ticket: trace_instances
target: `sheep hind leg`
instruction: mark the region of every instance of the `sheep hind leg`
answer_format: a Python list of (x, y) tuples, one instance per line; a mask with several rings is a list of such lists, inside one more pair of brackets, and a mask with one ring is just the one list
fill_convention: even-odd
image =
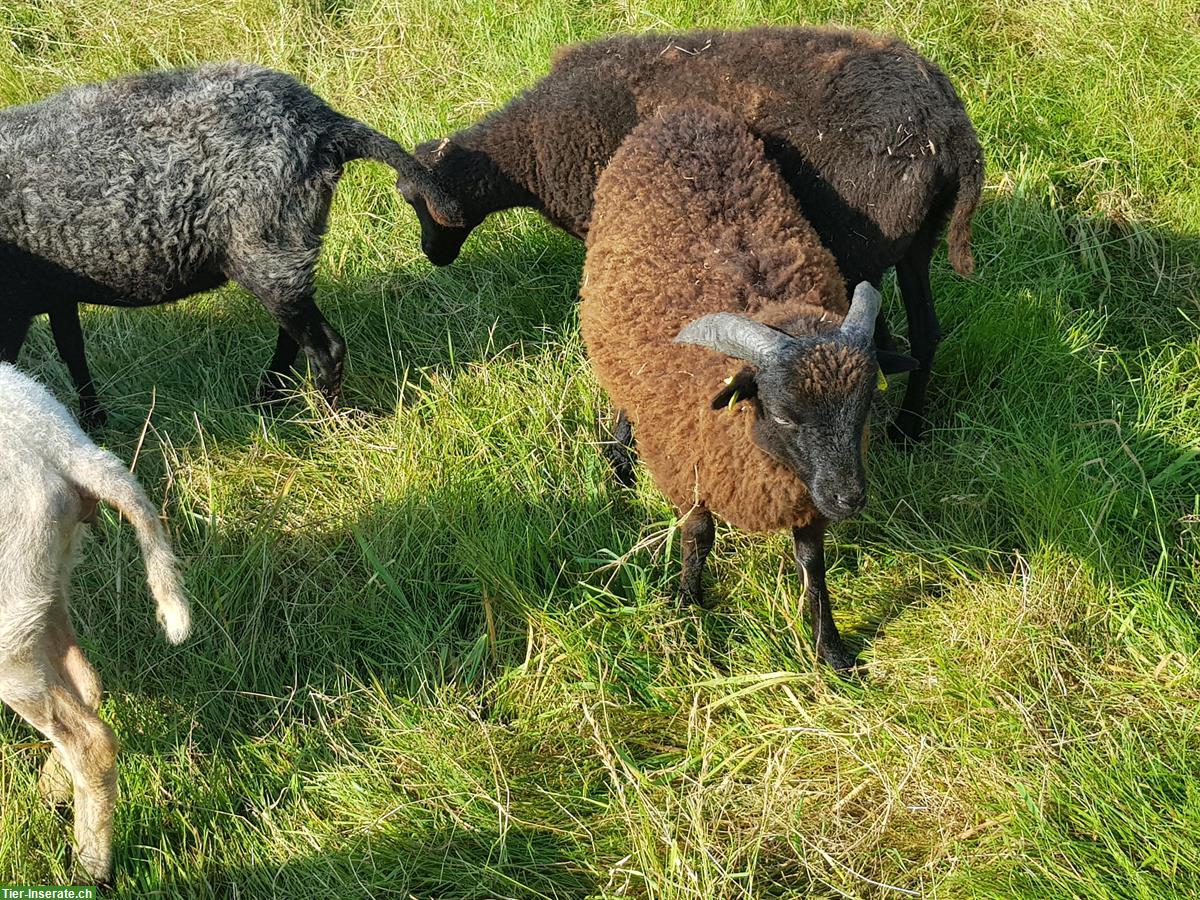
[(75, 859), (90, 879), (99, 884), (109, 883), (112, 872), (113, 815), (117, 791), (116, 765), (117, 743), (114, 733), (62, 681), (49, 660), (43, 658), (7, 665), (0, 681), (0, 698), (28, 723), (51, 741), (70, 775), (74, 787)]
[(715, 539), (715, 524), (711, 513), (704, 505), (697, 505), (689, 512), (682, 525), (682, 568), (678, 599), (681, 607), (694, 604), (707, 609), (712, 605), (704, 596), (702, 581), (705, 564)]
[(257, 392), (260, 399), (269, 401), (276, 398), (299, 351), (304, 351), (314, 369), (317, 385), (331, 405), (336, 408), (341, 391), (346, 345), (340, 334), (331, 327), (316, 305), (311, 292), (298, 296), (257, 289), (247, 285), (279, 321), (280, 330), (275, 352)]
[(0, 319), (0, 362), (16, 364), (22, 347), (32, 321), (31, 317), (18, 317), (9, 319)]
[[(94, 712), (98, 710), (102, 694), (101, 680), (82, 651), (70, 618), (66, 602), (60, 598), (50, 611), (43, 640), (46, 656), (62, 681), (87, 708)], [(46, 801), (53, 806), (64, 806), (72, 797), (71, 778), (57, 749), (52, 749), (45, 762), (39, 780), (39, 790)]]
[(603, 445), (605, 455), (611, 464), (617, 482), (628, 489), (636, 485), (635, 463), (637, 458), (632, 427), (624, 409), (617, 410), (617, 418), (613, 427), (611, 439)]
[(107, 413), (100, 404), (86, 358), (84, 339), (77, 304), (70, 303), (52, 310), (49, 317), (53, 337), (60, 356), (67, 366), (78, 394), (80, 421), (87, 430), (101, 428), (107, 423)]
[(934, 306), (929, 277), (929, 270), (933, 249), (933, 240), (927, 229), (915, 239), (907, 254), (896, 266), (897, 280), (905, 306), (909, 329), (910, 352), (919, 364), (918, 368), (909, 373), (907, 385), (901, 408), (890, 430), (891, 437), (899, 443), (910, 443), (919, 440), (927, 421), (925, 417), (926, 397), (936, 350), (940, 340), (940, 327)]
[(855, 657), (844, 644), (832, 616), (826, 577), (824, 546), (825, 524), (820, 523), (793, 529), (794, 549), (798, 572), (804, 586), (815, 647), (819, 657), (839, 672), (848, 671), (856, 665)]
[(299, 344), (281, 327), (278, 333), (275, 351), (261, 379), (255, 394), (255, 402), (263, 404), (271, 404), (279, 402), (283, 397), (283, 390), (289, 380), (288, 373), (293, 370), (299, 351)]

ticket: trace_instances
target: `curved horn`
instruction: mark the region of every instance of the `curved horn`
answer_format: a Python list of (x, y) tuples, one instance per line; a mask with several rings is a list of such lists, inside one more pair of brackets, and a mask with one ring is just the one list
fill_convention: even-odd
[(686, 343), (708, 348), (751, 363), (759, 368), (763, 368), (773, 363), (780, 353), (793, 339), (778, 330), (744, 316), (724, 312), (703, 316), (684, 327), (674, 339), (674, 343)]
[(855, 288), (849, 310), (841, 327), (842, 332), (848, 336), (863, 337), (869, 340), (873, 339), (875, 323), (881, 304), (881, 295), (870, 282), (862, 281)]

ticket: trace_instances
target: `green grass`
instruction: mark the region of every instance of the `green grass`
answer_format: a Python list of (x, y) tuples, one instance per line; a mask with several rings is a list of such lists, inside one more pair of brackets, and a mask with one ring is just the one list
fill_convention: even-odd
[[(936, 427), (913, 454), (875, 443), (867, 513), (832, 535), (831, 582), (838, 622), (869, 664), (866, 678), (846, 684), (815, 663), (784, 536), (743, 536), (722, 528), (711, 568), (716, 611), (674, 608), (676, 518), (653, 486), (616, 490), (596, 445), (604, 402), (583, 356), (573, 307), (583, 248), (526, 212), (498, 216), (475, 234), (455, 267), (435, 271), (420, 257), (415, 220), (378, 166), (355, 165), (339, 190), (321, 271), (320, 305), (349, 340), (348, 402), (372, 415), (332, 417), (305, 391), (276, 419), (264, 420), (244, 404), (274, 341), (270, 318), (238, 288), (149, 311), (86, 310), (91, 361), (114, 420), (106, 438), (167, 511), (196, 604), (196, 638), (174, 649), (157, 636), (132, 533), (106, 513), (75, 577), (76, 619), (108, 689), (102, 712), (121, 738), (117, 896), (466, 897), (1196, 897), (1200, 888), (1200, 18), (1187, 0), (742, 2), (723, 4), (454, 0), (216, 0), (191, 6), (122, 0), (0, 0), (0, 104), (26, 102), (68, 84), (145, 67), (237, 56), (292, 70), (338, 106), (411, 144), (469, 122), (542, 74), (555, 44), (619, 30), (829, 20), (897, 32), (945, 67), (965, 100), (988, 156), (986, 203), (975, 218), (977, 277), (964, 282), (937, 256), (933, 280), (945, 333), (930, 403)], [(0, 884), (69, 879), (68, 828), (37, 797), (35, 735), (9, 712), (0, 714)], [(69, 400), (70, 385), (43, 322), (34, 328), (21, 361)]]

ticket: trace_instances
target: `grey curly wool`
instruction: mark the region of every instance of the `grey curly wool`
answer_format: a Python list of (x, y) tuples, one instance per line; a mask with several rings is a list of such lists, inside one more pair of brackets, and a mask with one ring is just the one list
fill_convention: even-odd
[(84, 357), (77, 302), (136, 307), (169, 302), (234, 280), (255, 294), (277, 319), (281, 332), (263, 389), (270, 395), (302, 347), (312, 362), (323, 390), (336, 399), (346, 346), (313, 302), (314, 270), (333, 192), (347, 160), (378, 159), (396, 168), (402, 192), (436, 196), (446, 223), (459, 222), (456, 201), (442, 193), (435, 179), (393, 140), (334, 110), (292, 76), (253, 65), (231, 62), (186, 69), (138, 74), (103, 83), (72, 87), (35, 104), (0, 110), (0, 359), (15, 361), (33, 315), (49, 312), (55, 339), (79, 389), (82, 415), (95, 421), (101, 414)]
[(852, 664), (829, 614), (821, 543), (826, 522), (854, 515), (866, 501), (863, 437), (879, 368), (871, 337), (880, 295), (868, 284), (860, 284), (849, 307), (837, 264), (801, 214), (777, 166), (737, 116), (708, 104), (690, 103), (662, 111), (633, 129), (598, 180), (581, 290), (580, 327), (601, 385), (632, 424), (640, 455), (660, 488), (685, 514), (682, 600), (701, 603), (700, 576), (713, 536), (712, 513), (750, 531), (793, 529), (799, 560), (803, 549), (818, 651), (838, 669)]
[[(461, 202), (466, 228), (439, 225), (435, 200), (418, 197), (414, 206), (422, 223), (424, 251), (436, 265), (452, 262), (472, 229), (495, 211), (517, 206), (532, 207), (577, 238), (587, 237), (597, 179), (626, 134), (664, 105), (690, 101), (708, 102), (741, 116), (782, 172), (806, 217), (837, 261), (848, 290), (864, 279), (878, 286), (887, 268), (895, 266), (907, 313), (911, 350), (922, 366), (910, 378), (896, 428), (898, 436), (917, 438), (923, 423), (925, 394), (939, 334), (929, 281), (929, 265), (938, 235), (949, 217), (948, 243), (951, 263), (963, 275), (971, 273), (970, 220), (980, 196), (983, 174), (982, 152), (967, 114), (944, 72), (897, 38), (834, 28), (766, 27), (743, 30), (614, 36), (559, 50), (546, 77), (501, 109), (449, 137), (420, 144), (414, 152)], [(880, 319), (879, 345), (893, 346)]]

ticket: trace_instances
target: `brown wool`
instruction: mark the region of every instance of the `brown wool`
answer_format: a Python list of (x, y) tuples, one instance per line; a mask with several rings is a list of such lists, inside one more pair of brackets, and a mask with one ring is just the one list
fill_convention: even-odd
[[(851, 287), (863, 279), (877, 284), (885, 271), (903, 258), (921, 229), (939, 230), (946, 219), (949, 259), (960, 274), (971, 272), (970, 223), (983, 183), (983, 153), (962, 104), (945, 74), (898, 38), (839, 28), (760, 27), (750, 29), (613, 36), (557, 50), (547, 75), (509, 103), (451, 137), (453, 153), (436, 141), (421, 145), (417, 153), (455, 192), (472, 222), (511, 206), (531, 206), (572, 235), (587, 238), (598, 176), (623, 140), (636, 125), (679, 103), (704, 101), (735, 114), (767, 142), (767, 155), (779, 165), (806, 217), (815, 225)], [(760, 188), (752, 181), (738, 188), (751, 198)]]
[[(849, 308), (842, 279), (835, 262), (801, 214), (779, 170), (765, 155), (763, 145), (735, 116), (707, 104), (687, 104), (647, 121), (630, 134), (602, 175), (596, 193), (582, 287), (581, 328), (597, 375), (615, 407), (625, 409), (633, 426), (639, 454), (661, 490), (684, 512), (699, 502), (744, 531), (769, 531), (810, 524), (817, 516), (804, 483), (758, 448), (751, 437), (758, 404), (748, 401), (713, 411), (710, 401), (745, 364), (713, 351), (672, 342), (682, 327), (705, 314), (722, 311), (741, 313), (777, 327), (800, 319), (834, 328)], [(815, 396), (833, 394), (862, 375), (862, 366), (872, 364), (866, 354), (848, 349), (822, 348), (823, 359), (816, 371), (829, 377), (800, 388)]]

